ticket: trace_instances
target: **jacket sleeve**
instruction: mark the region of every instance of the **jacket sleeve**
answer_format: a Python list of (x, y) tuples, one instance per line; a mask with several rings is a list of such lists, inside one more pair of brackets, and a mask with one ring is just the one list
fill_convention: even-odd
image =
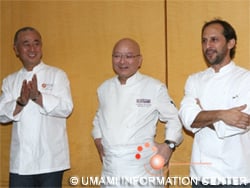
[[(100, 121), (101, 108), (101, 104), (100, 106), (101, 101), (100, 97), (98, 94), (99, 105), (98, 109), (95, 115), (93, 122), (92, 136), (94, 139), (98, 138), (102, 138), (102, 134), (100, 124), (101, 119)], [(98, 90), (97, 93), (99, 93)]]
[[(202, 111), (201, 107), (197, 104), (197, 100), (195, 99), (199, 99), (199, 97), (196, 92), (197, 85), (196, 81), (199, 78), (190, 76), (187, 80), (185, 87), (185, 94), (181, 102), (181, 104), (179, 112), (180, 117), (185, 128), (190, 131), (194, 133), (198, 132), (201, 128), (192, 128), (191, 126), (193, 122), (198, 114), (198, 113)], [(218, 121), (213, 124), (217, 135), (219, 138), (223, 138), (234, 135), (241, 134), (249, 130), (242, 129), (232, 126), (226, 124), (222, 121)], [(249, 91), (245, 91), (247, 92), (242, 92), (242, 95), (246, 95), (248, 96), (242, 98), (249, 98)]]
[(13, 115), (14, 110), (16, 106), (16, 101), (13, 97), (12, 92), (13, 88), (11, 88), (10, 80), (6, 78), (3, 80), (2, 89), (2, 93), (0, 97), (0, 122), (3, 123), (8, 123), (16, 119), (17, 117), (17, 120), (19, 115), (20, 117), (20, 112), (15, 118)]
[(183, 138), (182, 131), (182, 125), (179, 118), (178, 113), (178, 111), (173, 101), (170, 97), (167, 90), (166, 86), (162, 84), (159, 90), (159, 92), (157, 98), (157, 108), (159, 112), (159, 117), (160, 121), (166, 122), (165, 129), (165, 139), (168, 140), (174, 141), (178, 145), (182, 142)]
[(71, 113), (73, 109), (73, 105), (70, 87), (70, 83), (66, 74), (66, 73), (60, 70), (56, 72), (52, 93), (46, 94), (47, 93), (42, 93), (43, 101), (43, 108), (40, 109), (41, 113), (51, 116), (61, 117), (63, 118), (68, 117)]
[(190, 131), (194, 133), (200, 130), (199, 128), (191, 128), (191, 125), (200, 111), (202, 110), (198, 104), (197, 103), (198, 96), (195, 90), (195, 84), (193, 81), (192, 77), (189, 77), (186, 82), (184, 92), (184, 96), (181, 102), (179, 113), (181, 120), (185, 128)]

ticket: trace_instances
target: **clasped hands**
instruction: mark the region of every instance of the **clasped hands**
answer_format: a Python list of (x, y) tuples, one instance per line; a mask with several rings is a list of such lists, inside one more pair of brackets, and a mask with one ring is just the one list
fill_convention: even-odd
[(34, 74), (31, 80), (32, 81), (23, 80), (22, 86), (21, 90), (20, 95), (17, 100), (17, 104), (19, 104), (21, 106), (25, 106), (28, 102), (30, 99), (34, 101), (36, 101), (39, 96), (40, 96), (40, 92), (38, 91), (37, 84), (37, 78), (36, 74)]

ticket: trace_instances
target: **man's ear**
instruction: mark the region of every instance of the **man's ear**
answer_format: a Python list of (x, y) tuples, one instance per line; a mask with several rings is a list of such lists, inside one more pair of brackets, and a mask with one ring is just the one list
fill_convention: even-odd
[(228, 48), (231, 49), (236, 45), (236, 40), (234, 39), (232, 39), (228, 41)]
[(140, 55), (138, 60), (139, 62), (138, 68), (139, 67), (140, 69), (142, 64), (143, 59), (142, 55)]
[(16, 45), (13, 45), (13, 49), (16, 55), (17, 58), (19, 55), (18, 49), (17, 49)]

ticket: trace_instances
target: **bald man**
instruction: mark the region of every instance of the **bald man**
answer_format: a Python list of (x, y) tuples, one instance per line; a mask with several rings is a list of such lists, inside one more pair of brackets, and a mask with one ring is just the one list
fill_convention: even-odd
[[(116, 177), (117, 181), (112, 185), (104, 183), (102, 187), (116, 186), (119, 187), (137, 187), (142, 183), (140, 178), (144, 178), (143, 180), (147, 187), (156, 187), (156, 182), (149, 183), (149, 177), (158, 177), (163, 175), (163, 168), (153, 168), (150, 164), (151, 157), (158, 153), (164, 160), (164, 164), (168, 163), (173, 152), (183, 139), (182, 134), (182, 127), (178, 115), (178, 111), (168, 93), (166, 86), (158, 80), (148, 76), (144, 75), (139, 72), (143, 60), (138, 43), (132, 39), (125, 38), (118, 41), (114, 46), (112, 54), (112, 65), (116, 76), (105, 81), (97, 90), (99, 103), (99, 107), (93, 122), (93, 126), (92, 135), (103, 165), (102, 173), (102, 177)], [(166, 122), (165, 139), (161, 144), (154, 141), (156, 133), (156, 127), (159, 120), (162, 122)], [(129, 185), (124, 181), (124, 177), (132, 179)], [(141, 177), (136, 180), (135, 177)]]

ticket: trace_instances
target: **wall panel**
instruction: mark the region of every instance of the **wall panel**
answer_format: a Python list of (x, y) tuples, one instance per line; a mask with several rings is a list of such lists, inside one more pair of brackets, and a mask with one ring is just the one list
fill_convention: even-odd
[[(63, 68), (69, 75), (75, 107), (72, 115), (68, 120), (68, 128), (70, 144), (72, 169), (65, 173), (63, 187), (68, 187), (68, 178), (74, 175), (80, 176), (99, 176), (101, 167), (97, 153), (90, 135), (93, 117), (97, 108), (96, 89), (100, 83), (114, 74), (111, 68), (111, 53), (113, 45), (117, 40), (123, 37), (131, 37), (136, 39), (141, 45), (144, 61), (141, 71), (164, 81), (167, 79), (169, 91), (178, 106), (183, 95), (183, 89), (185, 81), (188, 75), (199, 70), (206, 68), (201, 52), (200, 39), (200, 31), (204, 22), (218, 16), (231, 22), (235, 27), (238, 34), (238, 43), (235, 62), (249, 69), (249, 56), (250, 0), (173, 0), (108, 0), (36, 1), (0, 1), (1, 26), (0, 37), (0, 79), (21, 67), (20, 63), (13, 53), (12, 46), (13, 35), (18, 28), (28, 25), (36, 27), (42, 33), (44, 44), (44, 62)], [(188, 177), (188, 173), (192, 142), (192, 137), (185, 132), (185, 139), (180, 148), (176, 150), (171, 161), (170, 176)], [(0, 187), (7, 187), (8, 181), (10, 131), (11, 126), (0, 126)], [(159, 127), (157, 140), (162, 141), (163, 135), (163, 125)], [(165, 36), (165, 27), (167, 23), (167, 36)], [(182, 187), (175, 184), (171, 187)], [(165, 9), (167, 13), (165, 18)]]
[[(114, 75), (111, 64), (111, 58), (112, 48), (115, 42), (121, 38), (126, 37), (131, 37), (135, 39), (140, 43), (144, 59), (141, 71), (157, 78), (164, 82), (166, 77), (165, 46), (165, 8), (163, 0), (152, 1), (144, 0), (134, 1), (98, 0), (88, 0), (56, 1), (51, 0), (43, 1), (27, 1), (1, 1), (1, 39), (0, 43), (2, 55), (0, 65), (1, 69), (0, 75), (1, 79), (21, 67), (20, 61), (16, 58), (12, 49), (12, 39), (16, 30), (24, 26), (28, 25), (36, 27), (42, 33), (43, 41), (44, 61), (48, 64), (57, 66), (64, 69), (67, 73), (71, 81), (72, 93), (75, 106), (73, 113), (68, 120), (68, 130), (70, 143), (71, 159), (72, 168), (65, 173), (63, 185), (67, 188), (69, 177), (74, 175), (81, 176), (100, 176), (101, 164), (91, 136), (92, 122), (97, 106), (96, 89), (104, 80)], [(10, 133), (11, 126), (1, 126), (0, 129), (1, 170), (0, 175), (0, 187), (6, 187), (8, 183), (8, 173)]]
[[(230, 22), (234, 27), (238, 36), (238, 42), (236, 52), (235, 62), (240, 65), (248, 69), (250, 69), (249, 59), (250, 61), (250, 40), (249, 36), (250, 26), (250, 0), (225, 0), (221, 1), (217, 0), (167, 0), (167, 39), (168, 83), (171, 95), (175, 98), (178, 107), (183, 96), (183, 90), (185, 82), (188, 76), (193, 73), (207, 68), (202, 56), (201, 45), (201, 28), (205, 22), (214, 18), (221, 18)], [(192, 135), (185, 133), (185, 139), (179, 150), (178, 149), (172, 161), (174, 166), (170, 170), (170, 176), (180, 176), (187, 177), (189, 174), (190, 159), (192, 143), (193, 140)]]

